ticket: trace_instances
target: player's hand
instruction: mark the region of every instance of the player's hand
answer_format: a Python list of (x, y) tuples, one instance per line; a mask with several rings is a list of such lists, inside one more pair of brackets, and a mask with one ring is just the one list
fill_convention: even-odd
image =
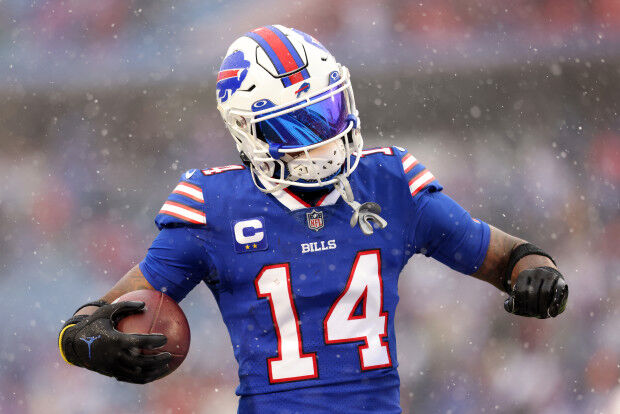
[(567, 302), (568, 294), (568, 286), (560, 272), (557, 269), (549, 267), (538, 267), (531, 269), (526, 269), (519, 273), (517, 280), (509, 297), (504, 303), (504, 307), (508, 312), (518, 315), (543, 319), (550, 317), (555, 317), (564, 311)]
[(103, 305), (91, 315), (78, 315), (69, 320), (61, 332), (59, 345), (64, 356), (69, 363), (109, 376), (114, 377), (120, 381), (143, 384), (155, 380), (169, 371), (168, 364), (171, 358), (171, 353), (165, 352), (149, 355), (141, 354), (140, 349), (153, 349), (163, 346), (166, 342), (166, 337), (161, 334), (128, 334), (118, 331), (115, 327), (120, 319), (134, 313), (141, 312), (144, 306), (143, 302), (126, 302)]

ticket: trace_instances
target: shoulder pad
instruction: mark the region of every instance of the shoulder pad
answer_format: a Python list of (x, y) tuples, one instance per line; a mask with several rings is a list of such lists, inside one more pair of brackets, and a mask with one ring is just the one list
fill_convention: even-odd
[(399, 147), (392, 147), (395, 155), (399, 158), (402, 170), (406, 178), (411, 195), (414, 199), (425, 190), (429, 192), (441, 191), (443, 188), (438, 182), (432, 173), (426, 168), (412, 155), (405, 149), (400, 147)]
[(206, 225), (205, 203), (201, 180), (203, 176), (198, 170), (194, 169), (183, 173), (179, 182), (161, 208), (155, 219), (155, 223), (160, 230), (165, 227), (192, 226)]

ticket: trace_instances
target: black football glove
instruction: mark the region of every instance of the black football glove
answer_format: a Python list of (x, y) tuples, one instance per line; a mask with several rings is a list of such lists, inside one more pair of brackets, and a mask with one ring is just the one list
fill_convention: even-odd
[(527, 269), (520, 272), (513, 288), (504, 304), (505, 310), (516, 315), (531, 317), (536, 317), (542, 319), (550, 317), (555, 317), (564, 311), (567, 302), (568, 294), (568, 287), (562, 275), (557, 269), (550, 267), (538, 267), (531, 269)]
[(67, 362), (115, 378), (120, 381), (141, 384), (147, 383), (163, 376), (169, 372), (168, 363), (171, 358), (171, 354), (166, 352), (150, 355), (141, 354), (141, 349), (153, 349), (163, 346), (167, 339), (163, 334), (129, 334), (118, 331), (115, 327), (121, 318), (135, 313), (141, 312), (144, 306), (143, 302), (126, 301), (112, 304), (104, 304), (91, 315), (78, 315), (73, 317), (66, 322), (60, 335), (59, 344), (62, 353)]

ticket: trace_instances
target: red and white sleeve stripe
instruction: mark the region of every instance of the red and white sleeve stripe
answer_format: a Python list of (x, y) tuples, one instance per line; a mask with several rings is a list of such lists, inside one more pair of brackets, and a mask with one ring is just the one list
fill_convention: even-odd
[(409, 182), (409, 188), (412, 196), (414, 196), (420, 191), (428, 184), (434, 180), (435, 178), (431, 172), (425, 169), (419, 173), (412, 178)]
[(204, 199), (203, 194), (201, 188), (195, 185), (185, 182), (180, 182), (175, 188), (172, 192), (178, 194), (185, 196), (197, 202), (204, 203)]
[(402, 158), (402, 161), (403, 167), (405, 174), (407, 173), (417, 165), (418, 165), (418, 161), (415, 157), (408, 153)]
[(179, 203), (171, 201), (166, 201), (162, 207), (159, 213), (162, 214), (167, 214), (195, 224), (206, 224), (206, 216), (204, 212), (191, 208)]

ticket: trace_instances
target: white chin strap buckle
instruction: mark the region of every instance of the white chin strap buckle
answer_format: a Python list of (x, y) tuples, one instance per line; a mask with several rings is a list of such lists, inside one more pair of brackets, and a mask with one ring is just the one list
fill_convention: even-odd
[(374, 231), (374, 226), (382, 229), (387, 226), (387, 221), (380, 216), (381, 208), (376, 202), (366, 202), (362, 204), (354, 200), (354, 198), (349, 181), (342, 174), (336, 177), (338, 181), (335, 186), (347, 204), (349, 204), (353, 210), (353, 214), (350, 221), (350, 225), (353, 229), (357, 223), (365, 235), (372, 235)]

